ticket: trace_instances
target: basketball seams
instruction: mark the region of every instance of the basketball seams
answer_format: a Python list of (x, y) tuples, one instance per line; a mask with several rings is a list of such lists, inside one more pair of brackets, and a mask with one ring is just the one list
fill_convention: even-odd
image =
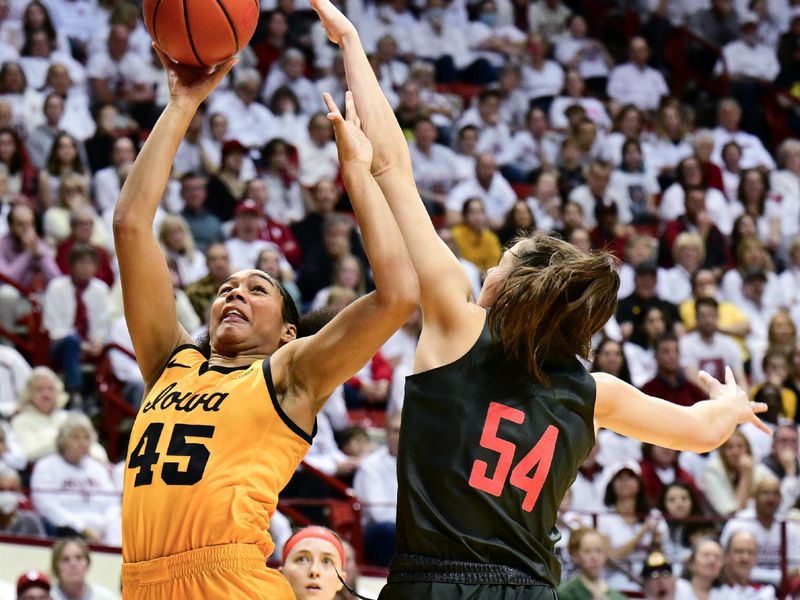
[(239, 38), (237, 29), (234, 24), (233, 21), (224, 4), (221, 0), (215, 0), (218, 5), (222, 11), (226, 19), (233, 34), (235, 45), (235, 53), (238, 53), (240, 48), (239, 43)]
[(200, 65), (205, 67), (209, 66), (201, 59), (196, 49), (190, 25), (189, 21), (188, 8), (188, 0), (183, 0), (182, 5), (183, 6), (184, 20), (187, 36), (190, 46), (194, 56)]

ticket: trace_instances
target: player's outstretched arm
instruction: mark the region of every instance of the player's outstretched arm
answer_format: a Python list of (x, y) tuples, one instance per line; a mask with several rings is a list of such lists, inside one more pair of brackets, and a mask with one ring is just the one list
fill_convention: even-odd
[(370, 171), (372, 146), (362, 131), (351, 93), (346, 94), (346, 120), (328, 93), (325, 98), (334, 127), (343, 179), (360, 226), (365, 248), (372, 270), (376, 290), (350, 304), (315, 335), (288, 344), (273, 355), (272, 361), (276, 387), (283, 397), (282, 407), (296, 423), (310, 431), (316, 414), (332, 391), (362, 368), (394, 332), (400, 328), (418, 304), (418, 287), (415, 273), (396, 223)]
[(726, 382), (722, 384), (707, 373), (701, 372), (701, 380), (709, 391), (710, 399), (686, 408), (645, 394), (636, 388), (610, 375), (603, 373), (592, 373), (597, 385), (595, 415), (596, 427), (610, 429), (622, 435), (660, 446), (684, 451), (707, 452), (720, 446), (730, 437), (737, 425), (750, 422), (769, 434), (769, 428), (755, 415), (768, 409), (765, 404), (748, 401), (747, 394), (737, 385), (730, 367), (726, 369)]
[(414, 181), (407, 144), (394, 114), (379, 85), (354, 26), (329, 0), (311, 0), (312, 7), (318, 14), (331, 40), (341, 47), (348, 85), (353, 94), (364, 132), (373, 146), (372, 171), (384, 195), (399, 226), (419, 278), (420, 296), (426, 327), (439, 325), (446, 332), (462, 326), (470, 294), (470, 285), (459, 263), (437, 235), (421, 200)]
[(182, 343), (190, 342), (191, 338), (178, 323), (174, 302), (173, 289), (166, 262), (153, 231), (153, 223), (158, 205), (165, 190), (174, 156), (192, 118), (200, 104), (234, 64), (235, 60), (224, 62), (212, 75), (200, 69), (191, 69), (174, 64), (169, 58), (159, 53), (169, 78), (170, 100), (148, 138), (125, 181), (115, 208), (113, 223), (115, 247), (119, 263), (125, 315), (140, 370), (148, 388), (154, 383), (172, 351)]

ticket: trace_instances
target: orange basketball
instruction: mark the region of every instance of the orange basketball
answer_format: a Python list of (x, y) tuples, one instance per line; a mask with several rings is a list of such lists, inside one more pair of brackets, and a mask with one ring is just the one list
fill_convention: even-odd
[(148, 32), (161, 50), (172, 59), (187, 66), (210, 67), (225, 61), (246, 46), (255, 31), (260, 11), (259, 0), (144, 0), (143, 15)]

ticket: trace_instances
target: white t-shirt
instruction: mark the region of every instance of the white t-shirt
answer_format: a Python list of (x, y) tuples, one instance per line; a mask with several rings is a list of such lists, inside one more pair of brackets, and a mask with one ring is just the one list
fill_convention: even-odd
[(625, 63), (614, 68), (609, 75), (607, 90), (609, 97), (622, 105), (631, 103), (641, 110), (656, 110), (663, 96), (668, 95), (669, 90), (661, 73), (649, 67), (641, 69), (632, 63)]
[(715, 333), (710, 342), (703, 340), (698, 331), (693, 331), (680, 338), (679, 343), (681, 366), (705, 371), (720, 381), (724, 381), (725, 375), (725, 367), (729, 366), (734, 370), (743, 368), (741, 352), (735, 341), (729, 336), (719, 333)]

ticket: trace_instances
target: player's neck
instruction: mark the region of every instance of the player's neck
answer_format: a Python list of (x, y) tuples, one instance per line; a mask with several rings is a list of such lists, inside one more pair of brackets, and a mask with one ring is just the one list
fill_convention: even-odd
[(267, 356), (263, 353), (255, 350), (251, 352), (239, 353), (232, 357), (223, 356), (212, 351), (208, 362), (209, 366), (216, 367), (234, 368), (248, 366), (254, 362), (265, 358)]

